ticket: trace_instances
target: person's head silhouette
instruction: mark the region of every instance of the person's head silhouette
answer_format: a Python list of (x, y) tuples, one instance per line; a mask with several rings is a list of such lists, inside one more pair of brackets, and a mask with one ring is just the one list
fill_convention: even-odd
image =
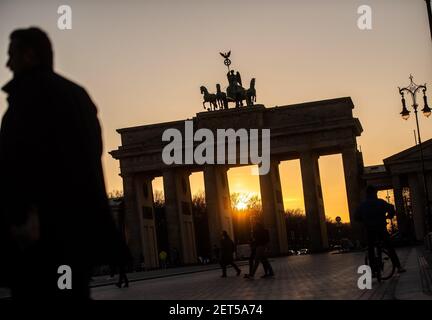
[(35, 27), (31, 27), (26, 29), (18, 29), (13, 31), (10, 35), (10, 43), (8, 52), (9, 58), (6, 65), (15, 75), (17, 75), (28, 70), (36, 68), (48, 70), (53, 70), (53, 52), (51, 43), (46, 33), (40, 29)]

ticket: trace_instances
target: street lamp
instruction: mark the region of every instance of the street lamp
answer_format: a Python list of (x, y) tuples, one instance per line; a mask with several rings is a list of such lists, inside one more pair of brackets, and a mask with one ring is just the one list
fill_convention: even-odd
[(403, 119), (406, 120), (410, 117), (410, 112), (406, 106), (405, 93), (411, 95), (412, 101), (412, 107), (414, 111), (416, 122), (418, 138), (420, 152), (423, 183), (426, 205), (426, 213), (427, 231), (431, 231), (432, 222), (431, 215), (427, 182), (426, 179), (424, 157), (423, 153), (423, 149), (417, 113), (418, 113), (417, 94), (418, 92), (422, 91), (423, 95), (423, 99), (424, 105), (423, 109), (421, 110), (426, 117), (430, 116), (432, 111), (429, 107), (427, 102), (426, 89), (427, 91), (426, 84), (422, 85), (418, 85), (413, 82), (413, 76), (409, 75), (410, 83), (407, 87), (401, 88), (399, 86), (399, 92), (402, 98), (401, 100), (402, 104), (402, 110), (400, 113)]

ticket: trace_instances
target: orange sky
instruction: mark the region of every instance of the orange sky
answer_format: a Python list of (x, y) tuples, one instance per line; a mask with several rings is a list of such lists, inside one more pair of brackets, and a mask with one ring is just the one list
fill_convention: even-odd
[[(383, 158), (413, 145), (414, 119), (405, 122), (400, 119), (400, 99), (396, 86), (408, 85), (408, 76), (412, 72), (416, 81), (432, 83), (432, 48), (427, 22), (425, 2), (421, 0), (229, 0), (212, 1), (192, 0), (106, 1), (0, 0), (0, 83), (4, 83), (12, 76), (6, 67), (8, 35), (14, 28), (32, 25), (40, 26), (48, 32), (54, 44), (55, 56), (55, 70), (86, 87), (98, 107), (103, 130), (106, 151), (116, 149), (120, 142), (117, 128), (190, 118), (202, 110), (199, 88), (202, 84), (212, 89), (216, 83), (224, 83), (226, 69), (218, 52), (232, 50), (232, 67), (241, 72), (243, 81), (248, 83), (251, 77), (255, 77), (258, 101), (268, 107), (346, 96), (351, 96), (355, 105), (354, 115), (360, 119), (365, 131), (358, 140), (366, 165), (381, 163)], [(348, 218), (341, 160), (340, 155), (320, 158), (320, 165), (326, 213), (330, 218), (340, 214), (344, 221)], [(283, 162), (280, 167), (285, 206), (289, 208), (303, 208), (301, 180), (298, 161)], [(231, 192), (259, 192), (258, 177), (251, 176), (247, 168), (229, 170)], [(103, 159), (108, 191), (122, 188), (117, 163), (106, 152)], [(57, 29), (57, 7), (67, 2), (72, 8), (73, 30), (61, 31)], [(362, 31), (357, 28), (357, 7), (364, 4), (372, 6), (373, 30)], [(420, 122), (424, 141), (432, 136), (432, 120), (421, 117)], [(191, 179), (193, 190), (203, 189), (202, 176), (195, 174)], [(0, 93), (0, 115), (6, 110), (6, 95)]]

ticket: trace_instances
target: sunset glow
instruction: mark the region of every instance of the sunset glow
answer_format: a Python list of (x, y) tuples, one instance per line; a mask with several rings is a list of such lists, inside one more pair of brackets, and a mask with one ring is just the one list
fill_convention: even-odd
[[(62, 31), (56, 27), (56, 9), (59, 1), (49, 0), (42, 3), (31, 1), (2, 1), (0, 13), (0, 58), (3, 70), (0, 74), (0, 82), (4, 85), (12, 76), (4, 66), (7, 59), (7, 40), (10, 32), (17, 27), (36, 25), (47, 31), (53, 43), (55, 52), (55, 69), (61, 74), (81, 84), (87, 89), (98, 108), (104, 139), (104, 172), (108, 191), (122, 190), (122, 181), (119, 175), (119, 163), (107, 153), (120, 145), (120, 137), (115, 129), (190, 118), (203, 109), (199, 87), (203, 85), (213, 88), (214, 84), (225, 81), (225, 67), (219, 55), (219, 51), (232, 50), (233, 67), (242, 70), (243, 79), (257, 78), (258, 102), (268, 107), (346, 96), (351, 96), (355, 106), (353, 113), (361, 121), (364, 131), (357, 141), (363, 152), (364, 165), (380, 164), (384, 158), (413, 145), (413, 122), (400, 120), (400, 100), (397, 87), (406, 83), (411, 72), (423, 82), (432, 82), (432, 50), (423, 1), (380, 0), (368, 1), (374, 10), (373, 31), (359, 31), (356, 24), (358, 1), (351, 0), (307, 1), (221, 1), (214, 3), (188, 0), (184, 2), (172, 1), (163, 4), (158, 1), (128, 2), (128, 6), (118, 1), (91, 2), (79, 1), (73, 3), (74, 21), (72, 30)], [(345, 222), (349, 219), (346, 200), (346, 193), (340, 156), (320, 157), (321, 179), (326, 215), (333, 218), (339, 214)], [(302, 184), (298, 160), (281, 162), (279, 166), (285, 209), (304, 209)], [(228, 170), (230, 193), (236, 192), (260, 194), (258, 177), (251, 175), (247, 167)], [(204, 188), (202, 172), (190, 175), (192, 194)], [(432, 137), (432, 127), (420, 118), (423, 141)], [(7, 102), (3, 91), (0, 95), (0, 115), (6, 110)], [(163, 190), (161, 179), (154, 184), (156, 189)], [(410, 45), (401, 45), (400, 39), (409, 39)], [(246, 8), (247, 14), (238, 15)]]
[(249, 193), (241, 193), (240, 191), (240, 194), (238, 198), (235, 200), (237, 200), (235, 204), (235, 209), (240, 210), (240, 211), (243, 210), (247, 209), (249, 204), (250, 200), (255, 194)]

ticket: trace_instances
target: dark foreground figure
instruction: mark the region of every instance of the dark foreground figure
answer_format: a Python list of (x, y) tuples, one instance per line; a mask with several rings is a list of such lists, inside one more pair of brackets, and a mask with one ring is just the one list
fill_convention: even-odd
[(233, 259), (233, 254), (235, 251), (235, 245), (234, 243), (226, 231), (222, 231), (221, 248), (221, 253), (220, 262), (222, 270), (222, 276), (224, 279), (227, 275), (226, 266), (230, 265), (236, 270), (237, 276), (240, 275), (241, 271), (235, 263)]
[(126, 273), (126, 269), (124, 265), (122, 264), (118, 267), (119, 273), (119, 277), (118, 281), (115, 285), (119, 288), (121, 288), (124, 282), (124, 286), (125, 288), (129, 287), (129, 280)]
[[(8, 95), (8, 108), (2, 120), (0, 138), (0, 284), (10, 287), (14, 298), (89, 298), (88, 284), (92, 267), (101, 264), (120, 264), (116, 261), (121, 248), (120, 237), (111, 218), (107, 199), (101, 162), (102, 148), (101, 128), (98, 121), (96, 108), (85, 89), (53, 72), (53, 55), (50, 41), (44, 32), (36, 28), (15, 30), (10, 36), (9, 57), (7, 65), (13, 73), (13, 79), (2, 88)], [(72, 290), (60, 290), (57, 283), (59, 279), (58, 269), (60, 265), (69, 265), (72, 270)]]
[(244, 276), (246, 278), (253, 279), (258, 268), (260, 263), (263, 264), (264, 274), (261, 278), (273, 277), (274, 275), (273, 269), (270, 263), (267, 258), (267, 247), (270, 239), (268, 230), (263, 227), (265, 226), (261, 223), (256, 223), (254, 227), (251, 242), (251, 256), (249, 260), (250, 269), (250, 273)]
[(376, 270), (376, 263), (375, 259), (374, 248), (378, 242), (382, 242), (384, 248), (386, 248), (392, 262), (397, 269), (399, 273), (407, 271), (401, 267), (400, 261), (392, 245), (387, 229), (387, 223), (386, 219), (392, 219), (395, 214), (394, 206), (377, 197), (377, 191), (373, 186), (368, 186), (366, 191), (367, 195), (366, 200), (360, 204), (355, 214), (356, 220), (362, 222), (366, 230), (368, 249), (368, 256), (372, 270)]

